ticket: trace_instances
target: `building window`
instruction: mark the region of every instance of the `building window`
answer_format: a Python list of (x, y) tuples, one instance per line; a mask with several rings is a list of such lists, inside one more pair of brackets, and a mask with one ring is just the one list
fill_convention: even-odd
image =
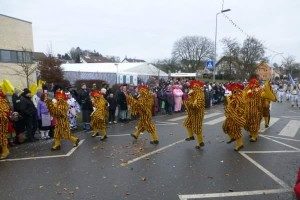
[(17, 63), (18, 62), (18, 58), (17, 53), (16, 51), (12, 51), (10, 52), (11, 62)]
[(20, 63), (23, 62), (24, 58), (23, 60), (23, 52), (17, 52), (18, 57), (18, 61), (16, 61)]
[(130, 84), (133, 84), (133, 76), (130, 76)]
[(1, 50), (1, 55), (0, 53), (1, 58), (1, 61), (4, 62), (10, 62), (11, 61), (10, 52), (10, 51), (5, 50)]

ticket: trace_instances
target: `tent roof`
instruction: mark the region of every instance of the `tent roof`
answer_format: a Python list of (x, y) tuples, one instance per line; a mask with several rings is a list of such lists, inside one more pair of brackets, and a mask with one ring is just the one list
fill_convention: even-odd
[(62, 67), (64, 71), (73, 72), (91, 72), (110, 73), (127, 73), (143, 75), (158, 76), (169, 76), (166, 73), (158, 69), (158, 68), (151, 64), (144, 62), (140, 63), (82, 63), (66, 64), (62, 64), (61, 67)]

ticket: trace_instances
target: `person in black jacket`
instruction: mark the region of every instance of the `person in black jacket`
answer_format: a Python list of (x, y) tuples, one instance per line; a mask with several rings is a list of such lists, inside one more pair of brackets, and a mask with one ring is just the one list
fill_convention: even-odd
[(117, 101), (119, 113), (119, 118), (121, 122), (127, 122), (127, 118), (128, 108), (127, 104), (126, 95), (127, 89), (125, 85), (123, 86), (121, 86), (119, 92), (118, 90), (116, 97), (117, 95)]
[(116, 124), (117, 123), (115, 119), (115, 114), (117, 105), (117, 101), (116, 98), (115, 98), (113, 93), (110, 93), (107, 99), (109, 106), (109, 124), (114, 123)]
[(14, 118), (13, 118), (15, 133), (16, 131), (17, 141), (18, 143), (22, 143), (25, 135), (25, 121), (22, 115), (21, 114), (21, 95), (22, 91), (18, 89), (15, 89), (15, 91), (13, 95), (12, 94), (13, 109), (14, 113), (13, 114)]
[(90, 91), (87, 89), (86, 84), (82, 84), (81, 90), (79, 91), (78, 98), (78, 102), (81, 107), (82, 115), (83, 128), (85, 131), (89, 131), (91, 127), (90, 128), (91, 114), (93, 111), (93, 107), (90, 96)]
[(31, 99), (31, 93), (29, 89), (27, 88), (26, 87), (23, 91), (20, 101), (20, 109), (21, 115), (24, 119), (25, 123), (27, 138), (29, 142), (34, 142), (35, 140), (34, 136), (37, 129), (37, 110), (33, 103)]

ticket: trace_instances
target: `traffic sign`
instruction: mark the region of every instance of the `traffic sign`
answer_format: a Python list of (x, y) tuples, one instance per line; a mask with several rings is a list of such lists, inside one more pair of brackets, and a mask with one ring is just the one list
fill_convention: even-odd
[(214, 66), (214, 64), (212, 60), (208, 60), (206, 63), (206, 67), (209, 68), (213, 68)]

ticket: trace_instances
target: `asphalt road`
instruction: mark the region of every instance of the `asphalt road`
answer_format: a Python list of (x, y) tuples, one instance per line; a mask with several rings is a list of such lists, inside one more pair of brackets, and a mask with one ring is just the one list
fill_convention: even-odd
[(72, 199), (131, 200), (186, 200), (199, 199), (262, 200), (266, 199), (291, 200), (295, 199), (292, 189), (297, 171), (300, 166), (300, 110), (290, 107), (286, 104), (275, 103), (272, 107), (272, 114), (271, 126), (267, 129), (261, 128), (261, 136), (256, 144), (248, 142), (248, 134), (244, 134), (245, 148), (238, 152), (233, 151), (233, 144), (226, 144), (226, 137), (221, 129), (224, 116), (222, 106), (217, 106), (207, 110), (204, 122), (205, 147), (200, 150), (195, 149), (195, 141), (185, 142), (185, 130), (182, 126), (184, 113), (167, 116), (158, 116), (154, 118), (157, 125), (160, 141), (159, 146), (150, 145), (148, 133), (143, 134), (138, 141), (134, 141), (129, 135), (134, 129), (135, 121), (125, 124), (111, 125), (108, 131), (109, 137), (107, 141), (101, 143), (100, 138), (93, 138), (87, 133), (81, 132), (77, 134), (81, 139), (79, 148), (73, 148), (70, 143), (64, 142), (60, 152), (50, 152), (51, 141), (41, 141), (29, 144), (20, 145), (11, 149), (11, 154), (8, 160), (0, 161), (0, 200), (7, 200), (42, 200)]

